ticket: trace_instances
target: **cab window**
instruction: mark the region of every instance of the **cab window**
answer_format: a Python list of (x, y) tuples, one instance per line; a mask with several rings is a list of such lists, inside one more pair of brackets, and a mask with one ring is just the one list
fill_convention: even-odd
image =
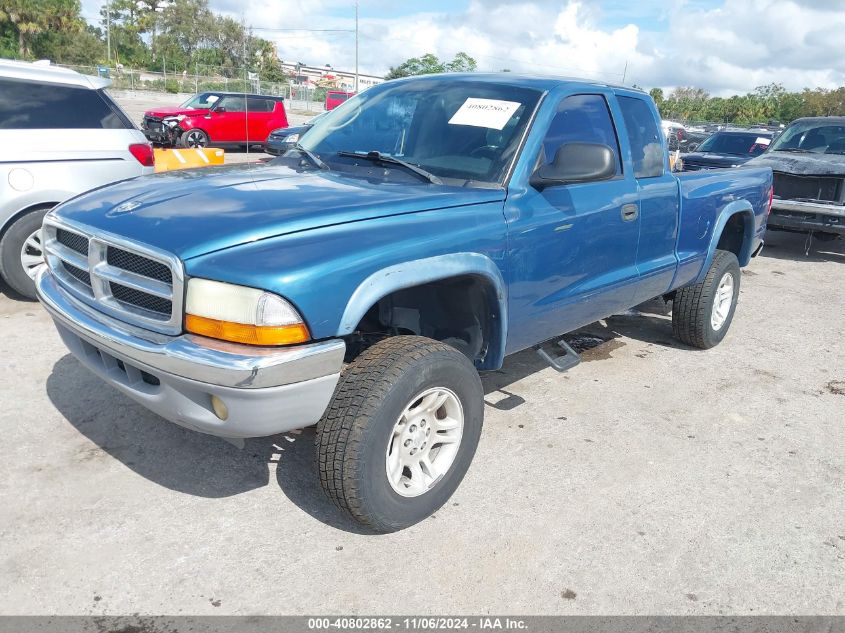
[(642, 99), (631, 97), (620, 96), (618, 100), (623, 115), (631, 149), (635, 178), (649, 178), (662, 176), (664, 172), (664, 152), (659, 129), (651, 106)]
[(558, 106), (557, 112), (546, 133), (543, 143), (544, 158), (546, 163), (553, 162), (558, 149), (565, 144), (574, 143), (588, 143), (605, 145), (613, 150), (617, 164), (617, 175), (622, 174), (622, 167), (619, 146), (615, 129), (605, 96), (594, 94), (573, 95), (562, 100)]

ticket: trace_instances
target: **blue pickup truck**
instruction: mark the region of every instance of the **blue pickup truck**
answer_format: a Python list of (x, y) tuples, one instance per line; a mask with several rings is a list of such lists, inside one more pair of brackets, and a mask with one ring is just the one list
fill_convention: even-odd
[(739, 296), (740, 272), (761, 249), (772, 196), (772, 173), (766, 168), (672, 175), (656, 108), (641, 91), (601, 84), (511, 75), (453, 74), (395, 80), (366, 90), (315, 123), (301, 143), (267, 165), (186, 171), (134, 179), (93, 191), (57, 207), (44, 220), (46, 265), (37, 278), (37, 292), (67, 346), (84, 366), (145, 407), (182, 426), (236, 441), (317, 424), (316, 459), (323, 488), (340, 508), (375, 532), (400, 530), (430, 515), (450, 497), (469, 468), (481, 433), (484, 408), (479, 371), (500, 369), (506, 356), (534, 346), (559, 371), (575, 365), (578, 355), (564, 344), (548, 344), (565, 333), (658, 296), (671, 300), (674, 334), (691, 347), (709, 348), (719, 343), (729, 329)]

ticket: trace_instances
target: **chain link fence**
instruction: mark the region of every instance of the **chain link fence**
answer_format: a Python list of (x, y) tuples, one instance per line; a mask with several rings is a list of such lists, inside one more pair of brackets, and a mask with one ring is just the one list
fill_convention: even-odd
[(170, 73), (133, 69), (124, 67), (92, 66), (54, 64), (58, 66), (71, 69), (86, 75), (105, 77), (112, 81), (111, 89), (129, 91), (143, 91), (176, 94), (195, 93), (211, 91), (242, 92), (272, 96), (281, 96), (293, 103), (300, 102), (302, 109), (313, 110), (322, 109), (321, 105), (325, 100), (326, 88), (286, 83), (264, 81), (258, 76), (241, 74), (240, 78), (227, 77), (221, 74), (213, 75), (190, 74), (186, 71)]

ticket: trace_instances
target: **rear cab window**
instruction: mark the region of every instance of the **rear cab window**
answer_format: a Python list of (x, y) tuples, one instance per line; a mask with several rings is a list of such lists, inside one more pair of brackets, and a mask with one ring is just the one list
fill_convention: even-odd
[(135, 129), (134, 125), (104, 90), (94, 90), (81, 87), (40, 83), (14, 79), (0, 78), (0, 129)]
[(644, 99), (619, 95), (618, 102), (622, 112), (631, 150), (635, 178), (650, 178), (659, 177), (664, 174), (664, 153), (661, 133), (654, 116), (654, 110)]

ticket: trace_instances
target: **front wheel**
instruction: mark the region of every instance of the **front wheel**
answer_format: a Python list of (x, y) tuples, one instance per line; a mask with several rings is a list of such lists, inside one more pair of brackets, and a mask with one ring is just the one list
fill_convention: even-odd
[(191, 129), (182, 134), (179, 140), (180, 145), (185, 148), (202, 148), (207, 146), (209, 142), (209, 137), (203, 130), (197, 129)]
[(703, 349), (709, 349), (719, 344), (726, 335), (735, 313), (740, 288), (741, 272), (736, 255), (730, 251), (717, 250), (711, 265), (703, 282), (677, 290), (673, 301), (672, 314), (673, 331), (676, 337), (686, 344)]
[(355, 520), (377, 532), (391, 532), (408, 527), (428, 517), (445, 503), (457, 488), (468, 469), (478, 444), (483, 420), (483, 391), (478, 373), (466, 357), (451, 346), (415, 335), (388, 338), (369, 348), (346, 368), (327, 411), (317, 427), (317, 458), (321, 484), (334, 503)]

